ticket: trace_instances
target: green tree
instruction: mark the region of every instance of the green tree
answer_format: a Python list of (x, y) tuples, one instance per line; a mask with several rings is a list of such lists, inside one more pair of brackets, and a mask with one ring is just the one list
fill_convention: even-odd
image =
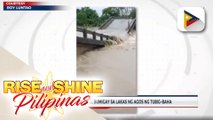
[(119, 17), (120, 13), (119, 8), (117, 7), (109, 7), (104, 9), (103, 8), (102, 15), (102, 16), (109, 17)]
[(102, 22), (106, 20), (111, 17), (122, 17), (131, 18), (135, 18), (136, 16), (136, 9), (132, 7), (110, 7), (103, 9), (101, 18)]
[(94, 27), (100, 25), (100, 19), (96, 11), (91, 9), (92, 8), (86, 7), (84, 7), (80, 9), (77, 9), (77, 24), (78, 26), (89, 27)]
[(77, 24), (78, 26), (89, 27), (95, 27), (99, 26), (105, 22), (105, 21), (111, 17), (121, 17), (132, 18), (136, 18), (136, 9), (132, 7), (108, 7), (103, 9), (101, 17), (99, 17), (96, 11), (91, 9), (92, 8), (87, 7), (83, 7), (79, 9), (77, 9)]
[(130, 13), (129, 17), (134, 19), (135, 17), (136, 19), (136, 8), (132, 8), (131, 12)]

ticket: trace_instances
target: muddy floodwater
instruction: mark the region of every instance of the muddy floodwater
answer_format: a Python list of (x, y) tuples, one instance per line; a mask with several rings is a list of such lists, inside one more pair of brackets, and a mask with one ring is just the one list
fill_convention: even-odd
[(104, 82), (104, 94), (102, 95), (117, 96), (134, 96), (137, 94), (136, 65), (136, 34), (134, 33), (131, 35), (126, 36), (126, 37), (122, 43), (115, 45), (105, 47), (87, 52), (85, 54), (81, 55), (77, 58), (77, 74), (78, 78), (99, 78), (103, 80)]

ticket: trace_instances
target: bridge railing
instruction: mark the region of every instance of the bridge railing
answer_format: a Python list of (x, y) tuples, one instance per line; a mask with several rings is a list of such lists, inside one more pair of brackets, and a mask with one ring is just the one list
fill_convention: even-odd
[[(103, 35), (105, 34), (98, 33), (94, 31), (88, 30), (84, 28), (77, 27), (77, 31), (80, 32), (84, 33), (83, 34), (83, 38), (86, 40), (89, 39), (98, 40), (97, 37), (101, 38), (99, 40), (101, 41), (110, 39), (113, 40), (113, 37), (108, 35)], [(89, 34), (92, 35), (92, 38), (89, 38), (88, 36)]]
[(104, 29), (108, 26), (113, 22), (114, 17), (110, 17), (98, 28), (100, 29)]
[(130, 33), (136, 26), (136, 19), (133, 19), (128, 28), (127, 32)]

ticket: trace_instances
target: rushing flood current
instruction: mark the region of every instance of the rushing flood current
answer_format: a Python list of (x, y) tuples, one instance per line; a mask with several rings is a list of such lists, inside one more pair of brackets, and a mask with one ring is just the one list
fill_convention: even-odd
[(136, 76), (136, 34), (134, 33), (131, 35), (127, 35), (126, 31), (125, 33), (123, 33), (126, 37), (124, 41), (119, 44), (115, 45), (109, 46), (91, 51), (84, 53), (86, 54), (80, 55), (77, 59), (77, 73), (79, 78), (96, 78), (96, 77), (100, 78), (105, 81), (104, 82), (104, 95), (117, 96), (125, 96), (136, 95), (137, 88), (136, 81), (137, 83)]

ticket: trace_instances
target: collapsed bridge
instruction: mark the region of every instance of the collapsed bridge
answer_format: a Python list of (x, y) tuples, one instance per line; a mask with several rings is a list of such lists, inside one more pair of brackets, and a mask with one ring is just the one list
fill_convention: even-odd
[(116, 40), (116, 37), (121, 37), (122, 39), (122, 35), (125, 36), (127, 36), (132, 31), (136, 29), (136, 19), (125, 18), (111, 17), (103, 23), (99, 28), (99, 29), (95, 31), (93, 30), (89, 30), (81, 27), (77, 27), (77, 54), (79, 55), (89, 50), (96, 49), (94, 48), (104, 47), (105, 45), (104, 41), (109, 40)]

